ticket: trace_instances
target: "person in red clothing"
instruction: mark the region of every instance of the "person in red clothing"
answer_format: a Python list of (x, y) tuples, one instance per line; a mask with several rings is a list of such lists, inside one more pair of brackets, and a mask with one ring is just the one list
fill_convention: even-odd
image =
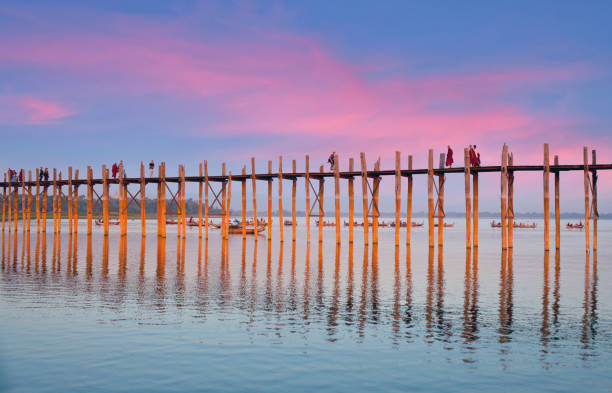
[(453, 162), (454, 164), (453, 155), (453, 151), (450, 146), (449, 144), (447, 152), (445, 165), (448, 167), (452, 167)]
[(112, 167), (112, 177), (115, 178), (116, 178), (117, 174), (119, 170), (119, 168), (117, 164), (118, 163), (114, 163)]
[(472, 145), (469, 145), (469, 156), (470, 166), (474, 166), (476, 162), (476, 154), (474, 149), (476, 147)]

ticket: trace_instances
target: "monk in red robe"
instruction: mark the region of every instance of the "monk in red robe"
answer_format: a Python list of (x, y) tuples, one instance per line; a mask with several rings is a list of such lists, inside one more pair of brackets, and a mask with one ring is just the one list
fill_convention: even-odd
[(452, 167), (453, 162), (454, 164), (453, 155), (453, 151), (449, 144), (446, 157), (446, 161), (445, 163), (447, 167)]

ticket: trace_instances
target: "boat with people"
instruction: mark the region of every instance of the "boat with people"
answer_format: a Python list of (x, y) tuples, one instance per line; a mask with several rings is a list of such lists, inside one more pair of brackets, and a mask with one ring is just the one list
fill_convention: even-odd
[[(454, 227), (454, 223), (443, 223), (443, 227)], [(434, 223), (434, 227), (438, 227), (438, 224), (436, 223)]]
[[(513, 228), (524, 229), (533, 229), (537, 227), (537, 223), (533, 222), (529, 224), (520, 222), (514, 222), (513, 224)], [(501, 221), (495, 222), (496, 221), (491, 221), (491, 227), (494, 228), (500, 228), (503, 226), (502, 225)]]
[(579, 223), (569, 223), (569, 221), (566, 225), (566, 228), (569, 229), (583, 229), (584, 227), (584, 225), (581, 220)]
[[(104, 225), (104, 221), (102, 219), (98, 219), (95, 221), (95, 225), (99, 226), (103, 226)], [(120, 225), (120, 221), (118, 220), (115, 221), (109, 220), (108, 224), (111, 225)]]
[[(292, 226), (293, 224), (292, 220), (285, 220), (284, 222), (284, 226)], [(297, 220), (295, 223), (296, 227), (298, 225)]]
[(166, 222), (166, 224), (171, 224), (172, 226), (172, 224), (176, 225), (178, 223), (177, 220), (175, 220), (167, 219)]
[[(322, 224), (322, 226), (326, 227), (330, 227), (335, 226), (335, 223), (330, 221), (323, 221)], [(316, 220), (316, 225), (319, 225), (319, 220)]]

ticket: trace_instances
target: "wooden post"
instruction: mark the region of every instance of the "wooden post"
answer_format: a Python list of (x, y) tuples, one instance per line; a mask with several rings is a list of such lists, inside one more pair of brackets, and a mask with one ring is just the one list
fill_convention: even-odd
[[(597, 195), (597, 179), (598, 181), (597, 171), (593, 168), (592, 175), (592, 212), (593, 234), (593, 248), (594, 254), (597, 250), (597, 232), (598, 220)], [(592, 164), (593, 166), (597, 165), (596, 158), (596, 150), (592, 150)]]
[(203, 165), (201, 162), (199, 165), (199, 176), (200, 178), (198, 182), (198, 237), (200, 246), (201, 246), (202, 232), (202, 214), (203, 184), (202, 180), (203, 176)]
[[(272, 179), (270, 176), (267, 181), (268, 187), (268, 202), (267, 211), (268, 209), (267, 216), (267, 239), (271, 241), (272, 223)], [(272, 162), (270, 159), (268, 162), (268, 174), (272, 174)]]
[(544, 247), (545, 251), (550, 251), (550, 224), (549, 187), (550, 161), (549, 163), (549, 145), (544, 143), (544, 160), (543, 183), (544, 205)]
[(507, 168), (507, 156), (508, 148), (505, 143), (502, 150), (501, 165), (501, 223), (502, 249), (505, 250), (507, 249), (507, 188), (508, 183)]
[[(558, 170), (555, 170), (554, 174), (555, 184), (555, 247), (558, 251), (560, 248), (560, 198), (559, 194), (560, 190), (560, 174)], [(554, 165), (557, 166), (559, 165), (559, 160), (557, 154), (554, 157)]]
[(53, 229), (54, 236), (57, 232), (57, 179), (57, 171), (55, 167), (53, 170), (53, 185), (52, 202), (53, 220), (54, 230)]
[(401, 166), (400, 161), (401, 153), (398, 151), (396, 151), (395, 158), (395, 246), (398, 247), (399, 245), (399, 240), (401, 212)]
[[(348, 180), (349, 207), (349, 242), (351, 245), (354, 241), (354, 179), (351, 175)], [(349, 172), (354, 172), (354, 159), (351, 157), (349, 160)]]
[(466, 219), (466, 248), (472, 248), (471, 221), (472, 200), (471, 196), (470, 183), (471, 165), (469, 153), (469, 149), (465, 147), (464, 152), (464, 176), (465, 182), (464, 186), (465, 192)]
[(47, 193), (48, 189), (48, 185), (46, 183), (43, 187), (42, 204), (42, 210), (41, 212), (42, 216), (41, 229), (42, 233), (46, 234), (46, 229), (47, 213), (47, 201), (48, 197)]
[(7, 206), (6, 203), (7, 196), (6, 189), (7, 176), (5, 172), (3, 179), (5, 184), (3, 187), (2, 208), (2, 257), (4, 257), (5, 243), (5, 222)]
[[(514, 175), (513, 171), (508, 171), (508, 212), (507, 216), (508, 230), (508, 247), (513, 249), (514, 210), (513, 196), (514, 194)], [(509, 166), (513, 166), (514, 162), (512, 152), (509, 156)]]
[[(322, 235), (324, 219), (323, 201), (324, 193), (324, 179), (321, 175), (319, 178), (319, 185), (318, 194), (319, 208), (318, 221), (319, 219), (318, 230), (318, 240), (320, 244), (322, 241)], [(324, 171), (324, 167), (322, 164), (320, 167), (320, 173), (322, 174)]]
[(429, 244), (429, 248), (434, 246), (434, 195), (433, 162), (433, 149), (429, 149), (428, 152), (428, 210)]
[(233, 172), (229, 171), (228, 178), (227, 196), (226, 209), (226, 220), (225, 218), (226, 224), (226, 240), (229, 236), (229, 223), (230, 215), (231, 197), (232, 177), (232, 173)]
[[(78, 201), (79, 201), (78, 196), (78, 188), (79, 172), (77, 168), (74, 175), (74, 179), (77, 184), (73, 184), (73, 222), (74, 220), (73, 228), (74, 234), (78, 234), (78, 220), (79, 216)], [(76, 239), (75, 241), (75, 246), (76, 244)], [(76, 257), (76, 252), (75, 255)]]
[(283, 217), (282, 191), (282, 184), (283, 178), (282, 173), (283, 171), (282, 156), (279, 156), (279, 161), (278, 184), (278, 198), (279, 214), (278, 212), (279, 218), (279, 232), (280, 242), (284, 242), (284, 233), (283, 228), (284, 224)]
[(589, 172), (588, 157), (588, 148), (585, 146), (583, 149), (584, 176), (584, 182), (585, 204), (585, 221), (584, 225), (585, 235), (586, 253), (590, 255), (590, 224), (589, 220), (590, 214), (590, 196), (589, 198), (590, 190)]
[(307, 242), (307, 244), (310, 244), (310, 186), (309, 163), (309, 157), (307, 154), (305, 157), (305, 194), (306, 202), (305, 200), (306, 208), (305, 212), (306, 218)]
[(140, 173), (140, 207), (141, 229), (141, 236), (146, 236), (146, 190), (145, 173), (145, 169), (144, 164), (141, 160)]
[[(296, 205), (297, 183), (297, 178), (293, 176), (292, 183), (292, 241), (295, 242), (296, 240)], [(297, 164), (296, 166), (296, 160), (292, 160), (292, 171), (295, 176)]]
[(126, 203), (126, 198), (124, 190), (123, 164), (121, 163), (119, 166), (119, 181), (118, 186), (119, 196), (118, 213), (120, 224), (120, 237), (126, 236), (126, 228), (124, 214), (124, 207)]
[(22, 256), (24, 255), (25, 247), (25, 243), (27, 228), (27, 224), (26, 197), (25, 174), (24, 172), (21, 183), (22, 196), (21, 200), (21, 204), (22, 234)]
[[(257, 208), (256, 187), (255, 164), (255, 158), (253, 157), (251, 158), (252, 174), (252, 189), (253, 211), (253, 218), (254, 232), (257, 233), (258, 225)], [(254, 241), (256, 242), (258, 237), (259, 236), (254, 236)]]
[(108, 236), (109, 232), (109, 194), (108, 175), (108, 171), (105, 165), (103, 165), (102, 168), (103, 193), (102, 202), (103, 216), (104, 232), (104, 236)]
[(335, 213), (336, 235), (336, 244), (341, 244), (341, 224), (340, 219), (340, 194), (339, 161), (338, 154), (335, 154), (334, 159), (334, 177), (335, 199)]
[(245, 165), (242, 169), (243, 180), (241, 181), (242, 195), (242, 208), (241, 206), (242, 214), (242, 235), (243, 241), (246, 237), (246, 211), (247, 207), (246, 194), (246, 167)]
[(163, 161), (158, 167), (158, 175), (159, 179), (158, 188), (158, 229), (157, 229), (159, 237), (166, 238), (166, 192), (165, 169), (165, 164)]
[[(443, 247), (444, 231), (444, 190), (445, 176), (443, 172), (438, 175), (438, 232), (438, 247)], [(441, 153), (440, 156), (439, 169), (444, 169), (445, 163), (445, 153)]]
[[(373, 181), (373, 193), (372, 216), (372, 243), (377, 246), (378, 242), (378, 238), (379, 218), (380, 214), (379, 207), (379, 186), (381, 181), (381, 177), (377, 175)], [(375, 162), (374, 168), (375, 172), (380, 170), (380, 158)]]
[(73, 223), (73, 202), (72, 187), (73, 189), (72, 179), (73, 175), (71, 166), (69, 166), (68, 169), (68, 175), (67, 200), (68, 204), (67, 208), (68, 216), (68, 222), (69, 226), (68, 233), (72, 235)]
[(205, 192), (204, 215), (205, 237), (206, 240), (208, 240), (209, 228), (209, 201), (208, 194), (209, 188), (208, 173), (207, 166), (207, 162), (205, 159), (204, 163), (204, 167), (205, 185), (204, 184)]
[(472, 232), (473, 239), (472, 243), (475, 248), (477, 248), (479, 243), (479, 220), (479, 204), (478, 199), (479, 191), (478, 186), (479, 180), (479, 176), (478, 172), (472, 172), (472, 183), (473, 205), (472, 207), (473, 211), (472, 217), (473, 225), (473, 234)]
[[(29, 238), (29, 234), (31, 231), (31, 218), (32, 196), (32, 185), (31, 187), (32, 179), (32, 173), (30, 169), (28, 172), (28, 177), (27, 196), (27, 224), (28, 240)], [(78, 175), (78, 170), (77, 173)]]
[[(406, 244), (408, 248), (411, 244), (412, 212), (412, 199), (413, 183), (413, 179), (412, 174), (409, 174), (407, 180), (408, 180), (407, 189), (407, 210), (406, 223), (407, 227), (406, 232), (407, 232), (406, 237)], [(413, 168), (413, 159), (412, 155), (408, 155), (408, 169), (410, 172)]]
[[(227, 199), (227, 182), (224, 178), (222, 185), (222, 209), (221, 216), (222, 220), (221, 229), (222, 235), (222, 239), (227, 239), (227, 217), (226, 213)], [(222, 175), (225, 179), (226, 173), (226, 163), (222, 163)]]
[[(93, 176), (93, 172), (91, 166), (88, 166), (87, 169), (87, 235), (92, 235), (92, 227), (93, 205), (93, 181), (92, 183)], [(44, 206), (42, 210), (45, 210)]]
[(369, 245), (369, 226), (368, 217), (369, 213), (368, 192), (368, 184), (367, 169), (366, 162), (365, 153), (361, 152), (360, 154), (361, 166), (362, 188), (363, 219), (363, 227), (364, 245)]
[(62, 175), (61, 170), (58, 175), (58, 188), (57, 209), (57, 225), (58, 241), (59, 239), (59, 235), (61, 232), (61, 224), (62, 206), (62, 202), (61, 198), (62, 194), (62, 187), (61, 183), (62, 179)]
[(181, 216), (182, 230), (182, 238), (185, 239), (186, 237), (186, 191), (185, 170), (185, 166), (181, 164), (181, 200), (180, 198), (181, 204), (181, 212), (182, 218)]

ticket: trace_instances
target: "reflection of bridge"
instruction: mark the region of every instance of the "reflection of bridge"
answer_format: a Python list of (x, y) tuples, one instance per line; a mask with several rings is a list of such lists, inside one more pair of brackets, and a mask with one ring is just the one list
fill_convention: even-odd
[[(179, 177), (165, 177), (165, 163), (160, 164), (158, 177), (145, 177), (145, 166), (141, 163), (140, 178), (123, 177), (123, 168), (119, 168), (119, 178), (109, 179), (108, 169), (102, 165), (102, 177), (94, 180), (92, 167), (88, 167), (86, 179), (79, 179), (79, 172), (68, 168), (67, 179), (62, 179), (62, 173), (53, 168), (53, 179), (49, 181), (32, 181), (32, 171), (28, 172), (28, 181), (13, 182), (5, 176), (2, 186), (2, 233), (4, 238), (6, 216), (9, 230), (17, 230), (17, 217), (27, 217), (23, 222), (23, 232), (30, 232), (30, 218), (34, 207), (38, 233), (46, 231), (47, 206), (48, 190), (52, 189), (51, 209), (53, 213), (54, 233), (60, 232), (62, 200), (68, 204), (69, 231), (76, 233), (78, 214), (78, 187), (85, 186), (87, 190), (87, 233), (92, 233), (92, 218), (95, 206), (101, 206), (105, 235), (109, 234), (109, 184), (119, 185), (119, 207), (117, 213), (120, 219), (119, 232), (124, 236), (127, 232), (127, 210), (131, 203), (140, 203), (141, 231), (144, 236), (146, 213), (146, 184), (157, 184), (157, 235), (166, 237), (166, 221), (168, 206), (177, 205), (178, 237), (184, 237), (186, 228), (185, 209), (186, 183), (197, 183), (199, 192), (197, 225), (200, 239), (203, 235), (208, 239), (209, 217), (222, 217), (222, 238), (227, 240), (229, 232), (229, 214), (233, 181), (241, 183), (242, 199), (242, 236), (246, 237), (247, 181), (252, 183), (253, 222), (257, 225), (256, 181), (266, 181), (268, 190), (267, 207), (267, 239), (272, 237), (272, 184), (275, 179), (278, 183), (279, 239), (284, 240), (283, 200), (282, 191), (283, 180), (291, 180), (292, 224), (292, 240), (296, 241), (296, 205), (297, 179), (304, 179), (306, 202), (306, 237), (310, 243), (311, 214), (317, 210), (319, 231), (317, 240), (322, 241), (322, 227), (324, 223), (324, 183), (326, 178), (333, 178), (335, 195), (334, 203), (336, 242), (341, 243), (340, 200), (340, 178), (348, 181), (349, 221), (349, 242), (353, 242), (354, 222), (354, 178), (361, 177), (363, 212), (363, 228), (371, 228), (371, 242), (378, 244), (379, 210), (379, 186), (383, 176), (393, 176), (395, 180), (395, 246), (400, 245), (401, 193), (402, 176), (407, 178), (407, 209), (405, 221), (412, 222), (412, 176), (417, 175), (428, 175), (428, 215), (429, 247), (435, 246), (434, 219), (438, 219), (438, 246), (443, 244), (444, 222), (444, 187), (446, 174), (463, 173), (465, 178), (466, 232), (466, 247), (478, 246), (478, 174), (488, 172), (499, 172), (501, 187), (500, 206), (502, 249), (513, 248), (513, 218), (514, 173), (534, 170), (543, 173), (545, 250), (550, 250), (549, 239), (549, 174), (553, 172), (555, 181), (555, 247), (559, 248), (560, 239), (559, 194), (559, 175), (565, 171), (580, 171), (584, 172), (586, 250), (590, 250), (590, 219), (593, 223), (593, 249), (597, 249), (597, 170), (612, 170), (612, 165), (596, 164), (596, 152), (592, 150), (592, 160), (589, 164), (588, 149), (584, 148), (582, 165), (559, 165), (557, 156), (554, 157), (554, 165), (550, 165), (549, 148), (545, 143), (543, 165), (513, 166), (513, 156), (504, 144), (499, 166), (474, 167), (470, 165), (468, 149), (464, 149), (464, 167), (444, 168), (445, 155), (441, 153), (439, 168), (434, 168), (433, 150), (429, 150), (427, 169), (412, 169), (412, 156), (408, 156), (408, 167), (402, 169), (400, 152), (396, 152), (395, 170), (380, 170), (380, 159), (375, 162), (373, 170), (367, 170), (365, 154), (360, 154), (361, 170), (355, 170), (353, 158), (349, 160), (349, 171), (340, 171), (337, 164), (331, 172), (325, 172), (322, 165), (317, 172), (310, 172), (308, 155), (306, 156), (304, 172), (298, 172), (293, 159), (291, 172), (283, 172), (282, 157), (279, 158), (279, 167), (277, 173), (272, 173), (272, 161), (268, 161), (268, 172), (255, 174), (255, 158), (251, 159), (252, 174), (247, 174), (245, 165), (240, 174), (227, 173), (223, 162), (221, 176), (209, 176), (206, 161), (199, 165), (199, 176), (185, 176), (185, 166), (179, 165)], [(411, 226), (406, 227), (406, 244), (411, 245)], [(364, 243), (370, 243), (369, 229), (364, 231)], [(128, 185), (139, 185), (138, 191), (134, 193), (129, 190)], [(210, 210), (216, 207), (222, 212), (218, 215), (212, 214)], [(176, 193), (171, 189), (170, 184), (177, 184)], [(101, 192), (96, 191), (96, 186), (101, 186)], [(35, 178), (40, 178), (37, 168)]]

